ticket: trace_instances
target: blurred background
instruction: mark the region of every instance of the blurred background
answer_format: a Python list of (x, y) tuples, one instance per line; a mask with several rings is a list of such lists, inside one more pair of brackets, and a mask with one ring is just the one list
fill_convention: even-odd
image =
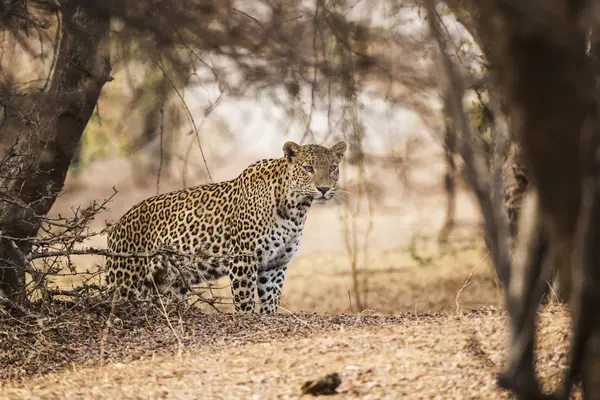
[[(115, 195), (89, 226), (99, 232), (135, 204), (155, 194), (209, 182), (232, 179), (254, 160), (281, 157), (285, 140), (330, 146), (342, 138), (350, 144), (342, 166), (339, 194), (333, 202), (311, 208), (298, 256), (291, 263), (282, 301), (283, 310), (334, 313), (354, 311), (383, 313), (440, 311), (500, 304), (500, 293), (482, 237), (479, 211), (461, 178), (461, 163), (448, 147), (445, 119), (439, 89), (439, 77), (425, 20), (417, 3), (391, 0), (273, 1), (261, 0), (230, 2), (156, 2), (149, 11), (147, 2), (135, 0), (124, 11), (116, 1), (105, 3), (111, 17), (110, 54), (113, 80), (107, 83), (81, 138), (63, 190), (49, 216), (68, 216), (75, 209)], [(45, 1), (46, 6), (37, 11), (49, 26), (32, 28), (27, 36), (14, 34), (12, 46), (4, 46), (1, 66), (12, 87), (29, 94), (43, 89), (49, 72), (56, 68), (53, 47), (60, 22)], [(452, 56), (475, 80), (486, 74), (477, 45), (442, 3), (439, 8), (453, 51)], [(484, 145), (487, 132), (481, 122), (484, 99), (473, 89), (466, 101)], [(73, 261), (78, 271), (92, 271), (104, 262), (101, 256), (80, 256)], [(67, 288), (80, 281), (80, 275), (55, 278), (56, 285)], [(105, 247), (105, 234), (87, 239), (81, 246)], [(226, 280), (216, 283), (215, 293), (229, 294)], [(3, 133), (3, 146), (14, 139)]]

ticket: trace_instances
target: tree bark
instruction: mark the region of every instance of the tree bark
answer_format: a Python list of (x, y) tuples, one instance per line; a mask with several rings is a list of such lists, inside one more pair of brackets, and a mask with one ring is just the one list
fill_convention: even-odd
[[(494, 109), (495, 115), (504, 118), (508, 118), (508, 108), (506, 102), (506, 93), (502, 86), (507, 78), (506, 69), (502, 66), (506, 61), (501, 55), (508, 36), (503, 30), (504, 25), (496, 12), (500, 12), (500, 7), (493, 1), (453, 0), (444, 0), (459, 21), (471, 35), (485, 56), (488, 63), (490, 78), (488, 85), (488, 92), (497, 104)], [(492, 164), (492, 168), (502, 168), (502, 192), (497, 194), (505, 197), (505, 209), (507, 221), (510, 226), (510, 247), (514, 250), (518, 227), (522, 198), (529, 186), (529, 168), (526, 164), (526, 160), (521, 157), (522, 151), (517, 135), (515, 124), (511, 124), (511, 131), (507, 137), (497, 137), (498, 133), (492, 128), (492, 135), (493, 147), (496, 149), (498, 141), (509, 140), (506, 154), (497, 154), (495, 162), (503, 165)], [(561, 302), (568, 302), (570, 298), (569, 282), (561, 282), (560, 271), (552, 271), (552, 290), (547, 288), (544, 300), (555, 300)], [(528, 5), (523, 3), (515, 8), (534, 10), (534, 2)], [(508, 2), (505, 8), (510, 8), (510, 2)]]
[(109, 15), (93, 7), (83, 7), (74, 0), (62, 1), (62, 14), (63, 26), (56, 67), (47, 93), (30, 94), (19, 101), (19, 110), (3, 126), (7, 131), (1, 133), (0, 140), (5, 137), (18, 137), (18, 142), (14, 149), (15, 156), (8, 168), (12, 176), (2, 182), (2, 196), (0, 206), (0, 289), (6, 297), (18, 304), (26, 300), (25, 283), (26, 261), (23, 256), (31, 251), (31, 239), (36, 236), (43, 220), (62, 190), (67, 172), (83, 132), (94, 109), (104, 84), (110, 79), (110, 65), (108, 44), (109, 28)]
[[(597, 267), (600, 257), (600, 235), (596, 230), (600, 223), (600, 210), (596, 210), (600, 193), (596, 193), (594, 212), (590, 217), (581, 216), (584, 183), (589, 180), (595, 182), (600, 174), (596, 153), (600, 143), (600, 129), (597, 108), (596, 70), (591, 59), (586, 54), (586, 32), (581, 22), (584, 3), (565, 0), (530, 1), (506, 0), (448, 0), (456, 6), (469, 11), (478, 36), (483, 44), (494, 86), (505, 101), (514, 135), (520, 145), (533, 192), (537, 194), (535, 211), (527, 218), (534, 218), (548, 244), (551, 268), (566, 273), (559, 283), (568, 282), (564, 289), (570, 289), (572, 257), (583, 255), (582, 260), (573, 259), (576, 295), (571, 305), (576, 322), (571, 347), (572, 364), (565, 388), (570, 388), (571, 379), (581, 371), (585, 399), (600, 399), (600, 321), (594, 312), (600, 307), (600, 272)], [(521, 262), (513, 263), (515, 286), (511, 282), (508, 294), (508, 306), (513, 330), (508, 372), (500, 378), (506, 385), (526, 398), (525, 394), (538, 390), (533, 371), (533, 349), (535, 325), (536, 296), (525, 290), (533, 281), (529, 277), (538, 274), (541, 258), (531, 258), (535, 254), (527, 239), (517, 244)], [(587, 225), (589, 229), (579, 236), (577, 224)]]

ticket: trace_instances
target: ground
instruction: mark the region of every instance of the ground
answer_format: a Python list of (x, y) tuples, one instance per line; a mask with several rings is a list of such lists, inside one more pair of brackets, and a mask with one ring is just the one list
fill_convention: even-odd
[[(486, 310), (446, 314), (406, 314), (398, 316), (363, 316), (359, 315), (329, 316), (306, 314), (265, 317), (253, 316), (234, 317), (230, 315), (205, 316), (198, 326), (178, 326), (172, 331), (141, 328), (134, 337), (125, 332), (125, 339), (115, 337), (107, 342), (108, 363), (96, 362), (90, 366), (69, 365), (60, 372), (18, 382), (8, 382), (0, 391), (0, 398), (92, 398), (96, 399), (133, 398), (159, 398), (194, 399), (199, 397), (210, 399), (251, 399), (301, 398), (300, 384), (334, 371), (340, 374), (342, 383), (338, 389), (341, 399), (428, 398), (470, 398), (474, 399), (511, 398), (496, 386), (495, 377), (503, 364), (505, 345), (504, 314), (496, 310)], [(537, 358), (546, 366), (540, 371), (546, 383), (551, 387), (556, 385), (566, 348), (567, 316), (561, 307), (550, 307), (541, 312), (540, 332), (544, 335)]]
[[(315, 208), (309, 216), (301, 253), (290, 265), (280, 316), (231, 315), (231, 305), (218, 305), (220, 313), (205, 305), (178, 313), (142, 313), (136, 320), (116, 319), (107, 330), (108, 309), (100, 307), (82, 312), (81, 307), (65, 308), (58, 320), (42, 321), (35, 318), (11, 321), (0, 327), (0, 399), (43, 398), (75, 398), (264, 399), (301, 397), (300, 387), (305, 381), (338, 371), (342, 380), (339, 398), (350, 399), (511, 398), (497, 387), (495, 377), (505, 363), (507, 324), (498, 285), (482, 240), (477, 209), (463, 187), (459, 193), (457, 226), (447, 246), (439, 246), (434, 238), (443, 222), (445, 203), (439, 161), (422, 163), (411, 175), (418, 188), (407, 190), (392, 173), (371, 214), (359, 213), (357, 220), (364, 228), (356, 235), (361, 246), (368, 231), (367, 254), (358, 253), (363, 311), (357, 309), (344, 225), (344, 207), (338, 204)], [(557, 384), (565, 359), (570, 318), (562, 306), (548, 306), (541, 311), (539, 352), (540, 374), (549, 388)], [(64, 213), (71, 206), (110, 194), (112, 184), (98, 181), (98, 185), (68, 190), (53, 211)], [(113, 219), (157, 188), (128, 188), (122, 184), (123, 192), (116, 196), (107, 219)], [(227, 280), (216, 282), (215, 296), (228, 296)], [(81, 258), (79, 268), (88, 268), (100, 258)], [(66, 279), (56, 283), (66, 288), (76, 280)], [(385, 171), (377, 170), (370, 173), (381, 178)], [(220, 171), (220, 180), (234, 171)], [(90, 244), (102, 246), (102, 238)], [(168, 187), (168, 181), (163, 181), (162, 191)]]

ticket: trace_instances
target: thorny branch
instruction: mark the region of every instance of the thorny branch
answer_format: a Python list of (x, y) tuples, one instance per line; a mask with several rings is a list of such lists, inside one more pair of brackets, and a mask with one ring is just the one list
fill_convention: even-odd
[[(104, 257), (127, 258), (145, 258), (163, 255), (174, 257), (183, 257), (187, 259), (214, 259), (231, 257), (233, 256), (210, 254), (203, 250), (191, 254), (164, 247), (141, 253), (121, 253), (95, 247), (75, 248), (90, 238), (107, 232), (109, 228), (105, 228), (99, 232), (92, 231), (89, 226), (99, 212), (105, 211), (108, 203), (116, 195), (116, 190), (108, 199), (98, 202), (93, 202), (88, 208), (77, 207), (73, 209), (74, 215), (70, 218), (65, 218), (60, 215), (56, 218), (41, 217), (44, 227), (42, 236), (38, 238), (14, 238), (0, 231), (0, 239), (6, 240), (19, 256), (25, 266), (25, 270), (32, 278), (27, 291), (31, 295), (38, 290), (42, 299), (51, 300), (56, 296), (66, 296), (77, 297), (86, 296), (90, 293), (99, 293), (106, 289), (94, 283), (88, 283), (103, 272), (101, 267), (95, 272), (77, 270), (71, 260), (71, 256), (99, 255)], [(80, 276), (84, 279), (82, 284), (70, 290), (50, 287), (53, 278), (66, 276)], [(197, 290), (189, 291), (198, 296), (198, 300), (214, 308), (216, 304), (221, 304), (221, 298), (215, 295), (211, 298), (205, 298), (202, 293)], [(29, 311), (23, 306), (17, 304), (8, 298), (2, 297), (0, 303), (25, 315)], [(27, 254), (23, 253), (17, 243), (25, 240), (29, 242), (34, 250)], [(64, 258), (70, 271), (65, 272)], [(212, 291), (212, 285), (207, 288)]]

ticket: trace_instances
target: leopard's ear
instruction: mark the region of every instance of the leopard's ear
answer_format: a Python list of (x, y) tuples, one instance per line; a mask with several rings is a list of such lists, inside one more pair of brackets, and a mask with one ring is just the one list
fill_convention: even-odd
[(283, 150), (284, 154), (289, 161), (292, 161), (299, 153), (301, 149), (300, 145), (296, 143), (291, 141), (286, 141), (283, 146)]
[(346, 151), (347, 147), (347, 145), (345, 141), (341, 141), (332, 146), (330, 150), (337, 156), (341, 159), (344, 155)]

